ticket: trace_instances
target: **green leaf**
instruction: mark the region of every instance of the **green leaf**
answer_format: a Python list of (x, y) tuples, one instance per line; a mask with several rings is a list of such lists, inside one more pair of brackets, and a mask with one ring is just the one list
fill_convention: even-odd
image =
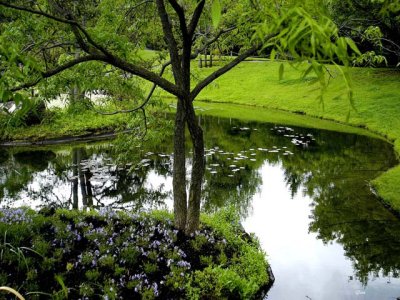
[(221, 5), (220, 0), (213, 0), (211, 8), (211, 14), (213, 26), (214, 28), (218, 27), (219, 23), (220, 23), (221, 15)]
[(274, 61), (276, 57), (276, 50), (274, 49), (272, 49), (270, 55), (271, 62), (272, 61)]
[(285, 64), (281, 63), (279, 69), (279, 80), (282, 80), (284, 71), (284, 65)]
[(68, 289), (65, 285), (63, 278), (59, 275), (55, 275), (55, 278), (56, 280), (60, 285), (62, 289), (62, 291), (64, 295), (65, 299), (68, 299)]
[(9, 101), (12, 96), (12, 92), (11, 92), (7, 90), (3, 90), (1, 97), (1, 99), (0, 100), (4, 102), (5, 102)]
[(19, 104), (23, 103), (24, 98), (21, 94), (17, 93), (13, 96), (13, 99), (16, 105), (18, 106)]
[(303, 73), (301, 77), (303, 79), (305, 79), (309, 73), (313, 70), (313, 66), (311, 64)]
[(360, 51), (353, 40), (347, 37), (345, 37), (345, 39), (350, 48), (356, 53), (356, 54), (361, 55), (361, 52)]

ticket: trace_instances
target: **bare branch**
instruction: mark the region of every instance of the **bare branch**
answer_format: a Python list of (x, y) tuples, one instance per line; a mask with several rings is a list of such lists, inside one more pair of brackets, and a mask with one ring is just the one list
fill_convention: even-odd
[(148, 129), (147, 120), (146, 112), (144, 108), (141, 108), (141, 109), (143, 116), (145, 130), (144, 131), (141, 138), (142, 138), (142, 140), (144, 139), (147, 134)]
[(195, 53), (193, 54), (192, 55), (192, 59), (196, 58), (198, 54), (199, 54), (205, 50), (211, 45), (217, 41), (222, 35), (230, 32), (236, 29), (238, 27), (236, 26), (232, 26), (232, 27), (225, 29), (221, 30), (211, 39), (204, 44), (202, 48), (196, 49)]
[(48, 45), (44, 45), (38, 49), (38, 51), (34, 53), (39, 53), (41, 51), (48, 50), (60, 47), (62, 48), (63, 47), (76, 45), (74, 43), (66, 42), (58, 42), (60, 43), (55, 43)]
[(244, 60), (255, 53), (260, 49), (260, 46), (254, 46), (242, 54), (238, 56), (233, 60), (221, 68), (211, 74), (202, 81), (196, 85), (196, 86), (192, 91), (190, 94), (190, 97), (193, 101), (198, 94), (208, 85), (213, 82), (213, 81), (227, 72)]
[(153, 2), (153, 0), (145, 0), (135, 5), (130, 8), (129, 9), (125, 14), (126, 17), (130, 15), (132, 12), (133, 11), (139, 7), (145, 4)]
[(72, 20), (69, 20), (52, 15), (44, 12), (31, 9), (26, 7), (22, 7), (0, 1), (0, 6), (2, 6), (14, 9), (16, 10), (28, 12), (33, 14), (40, 15), (52, 20), (63, 23), (72, 25), (76, 25), (76, 22)]

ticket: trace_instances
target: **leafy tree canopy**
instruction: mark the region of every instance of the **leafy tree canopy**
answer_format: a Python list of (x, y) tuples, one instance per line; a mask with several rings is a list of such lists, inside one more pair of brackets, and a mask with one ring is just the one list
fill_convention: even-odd
[[(348, 66), (351, 62), (353, 53), (360, 53), (351, 39), (339, 36), (339, 30), (313, 0), (291, 1), (254, 0), (248, 1), (206, 0), (102, 0), (85, 2), (70, 0), (2, 1), (0, 3), (2, 17), (0, 42), (0, 98), (4, 101), (12, 100), (25, 104), (30, 88), (35, 87), (40, 95), (62, 93), (79, 85), (81, 91), (103, 90), (109, 93), (119, 93), (132, 90), (131, 97), (142, 103), (130, 111), (143, 110), (149, 99), (136, 91), (143, 86), (142, 79), (154, 83), (152, 93), (157, 85), (177, 98), (177, 107), (174, 131), (174, 162), (173, 175), (175, 221), (177, 227), (189, 233), (198, 227), (201, 194), (205, 168), (203, 132), (196, 119), (193, 102), (198, 94), (207, 86), (248, 57), (262, 50), (274, 59), (277, 54), (294, 62), (309, 62), (309, 67), (303, 75), (315, 71), (323, 91), (327, 84), (323, 63)], [(191, 60), (204, 51), (211, 51), (212, 47), (219, 47), (222, 52), (233, 48), (238, 49), (238, 55), (192, 87), (191, 76)], [(185, 127), (189, 129), (193, 150), (193, 162), (189, 193), (186, 188)], [(160, 56), (144, 59), (140, 51), (146, 47), (152, 47), (160, 51)], [(344, 68), (339, 67), (348, 85), (348, 98), (352, 99), (351, 85)], [(281, 66), (280, 77), (284, 70)]]

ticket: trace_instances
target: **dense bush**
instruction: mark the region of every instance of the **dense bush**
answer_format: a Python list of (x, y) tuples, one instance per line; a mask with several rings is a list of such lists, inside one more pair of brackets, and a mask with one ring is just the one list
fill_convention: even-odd
[(241, 230), (233, 213), (225, 210), (212, 217), (204, 216), (200, 230), (188, 237), (174, 229), (170, 214), (163, 212), (154, 212), (150, 214), (137, 214), (107, 210), (85, 212), (61, 210), (56, 211), (48, 210), (37, 213), (25, 208), (17, 209), (0, 209), (0, 286), (9, 286), (17, 289), (29, 299), (35, 299), (47, 295), (55, 299), (97, 299), (165, 299), (188, 298), (192, 299), (209, 298), (253, 298), (268, 281), (267, 268), (264, 255), (255, 239), (247, 235)]

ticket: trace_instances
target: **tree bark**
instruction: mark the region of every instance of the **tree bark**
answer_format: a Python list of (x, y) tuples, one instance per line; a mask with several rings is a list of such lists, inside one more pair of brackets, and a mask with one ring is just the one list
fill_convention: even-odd
[(177, 104), (177, 108), (175, 120), (174, 135), (174, 154), (173, 177), (173, 185), (174, 207), (174, 211), (175, 227), (182, 231), (185, 230), (187, 217), (187, 198), (186, 187), (185, 144), (185, 114), (184, 103), (182, 99), (178, 99)]
[(203, 179), (205, 171), (204, 141), (203, 131), (197, 120), (192, 101), (187, 105), (187, 113), (186, 115), (188, 127), (193, 147), (193, 157), (190, 190), (189, 195), (188, 212), (186, 230), (186, 234), (190, 234), (199, 228), (200, 206), (202, 187)]

